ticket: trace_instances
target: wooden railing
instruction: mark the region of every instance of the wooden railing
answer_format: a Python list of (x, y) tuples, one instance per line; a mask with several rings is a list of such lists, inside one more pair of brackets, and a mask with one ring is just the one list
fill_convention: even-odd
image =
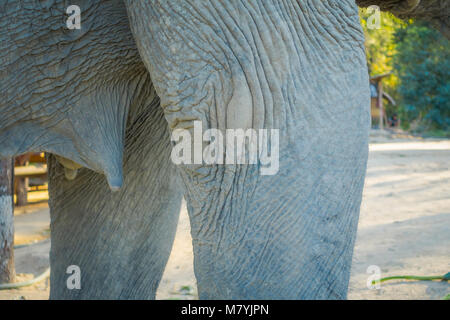
[[(15, 187), (16, 203), (17, 205), (22, 206), (28, 204), (29, 178), (42, 178), (45, 182), (47, 177), (47, 167), (45, 159), (44, 154), (34, 153), (29, 153), (16, 158), (14, 172)], [(35, 165), (30, 165), (31, 162)]]

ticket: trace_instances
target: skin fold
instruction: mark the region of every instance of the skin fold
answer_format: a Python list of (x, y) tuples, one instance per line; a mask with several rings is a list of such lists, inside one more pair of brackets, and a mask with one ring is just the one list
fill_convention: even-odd
[[(441, 2), (432, 0), (415, 3), (401, 1), (307, 0), (303, 1), (179, 0), (82, 0), (77, 3), (81, 10), (81, 30), (67, 30), (66, 1), (0, 1), (0, 159), (31, 151), (48, 152), (52, 244), (51, 253), (51, 299), (153, 299), (173, 244), (182, 195), (186, 198), (191, 223), (194, 252), (194, 265), (200, 299), (346, 299), (347, 290), (367, 160), (370, 122), (368, 75), (364, 50), (364, 37), (359, 21), (357, 4), (364, 6), (378, 3), (384, 9), (409, 16), (420, 15), (440, 21), (435, 9)], [(204, 129), (279, 129), (279, 171), (273, 175), (260, 175), (261, 164), (207, 165), (172, 164), (170, 134), (176, 129), (193, 130), (193, 121), (200, 121)], [(67, 288), (68, 268), (74, 265), (81, 269), (81, 290)]]
[[(148, 82), (147, 99), (140, 107), (131, 109), (125, 143), (124, 160), (124, 181), (125, 187), (116, 192), (110, 190), (102, 175), (87, 169), (80, 169), (75, 179), (69, 181), (65, 176), (64, 169), (52, 155), (49, 160), (51, 224), (51, 299), (154, 299), (157, 288), (169, 256), (175, 234), (181, 203), (182, 194), (175, 167), (170, 161), (171, 147), (169, 141), (169, 134), (157, 96), (150, 82)], [(69, 265), (79, 266), (81, 271), (81, 290), (68, 290), (66, 283), (68, 276), (66, 272)]]
[(65, 26), (65, 1), (42, 1), (24, 0), (20, 1), (2, 1), (0, 29), (1, 46), (0, 61), (0, 89), (2, 96), (0, 107), (2, 114), (0, 118), (0, 157), (10, 156), (33, 150), (50, 152), (105, 175), (113, 188), (121, 187), (123, 178), (122, 172), (123, 144), (128, 111), (132, 105), (142, 103), (141, 89), (148, 74), (142, 65), (129, 30), (124, 5), (119, 1), (80, 1), (79, 5), (83, 15), (83, 28), (79, 30), (68, 30)]

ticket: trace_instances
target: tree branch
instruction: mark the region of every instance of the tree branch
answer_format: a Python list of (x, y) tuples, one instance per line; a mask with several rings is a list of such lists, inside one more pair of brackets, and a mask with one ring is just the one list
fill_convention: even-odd
[(401, 19), (408, 19), (413, 18), (415, 19), (429, 22), (445, 36), (450, 40), (450, 1), (446, 0), (356, 0), (357, 5), (361, 7), (368, 7), (372, 5), (378, 5), (382, 11), (389, 11)]

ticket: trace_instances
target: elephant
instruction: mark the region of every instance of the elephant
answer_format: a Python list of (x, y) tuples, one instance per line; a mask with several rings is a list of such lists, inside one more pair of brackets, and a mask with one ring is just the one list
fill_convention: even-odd
[[(64, 0), (0, 0), (0, 159), (32, 151), (47, 152), (51, 223), (51, 299), (153, 299), (173, 244), (182, 198), (186, 198), (193, 242), (195, 272), (200, 299), (346, 299), (367, 161), (370, 122), (369, 79), (358, 7), (375, 4), (405, 17), (414, 16), (415, 12), (432, 12), (425, 17), (439, 21), (450, 6), (442, 1), (264, 0), (78, 0), (81, 28), (69, 29), (67, 25), (69, 2)], [(279, 133), (279, 171), (272, 175), (261, 175), (260, 164), (176, 164), (171, 160), (173, 143), (170, 136), (177, 130), (191, 130), (196, 120), (209, 129), (227, 130), (233, 128), (276, 129)], [(81, 272), (80, 288), (69, 288), (67, 269), (75, 264)]]

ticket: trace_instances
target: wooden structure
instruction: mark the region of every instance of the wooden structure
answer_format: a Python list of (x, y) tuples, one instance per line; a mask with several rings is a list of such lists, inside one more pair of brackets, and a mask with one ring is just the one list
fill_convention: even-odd
[(379, 129), (384, 129), (385, 124), (389, 124), (387, 118), (383, 103), (383, 99), (387, 99), (392, 105), (396, 105), (395, 100), (383, 90), (383, 79), (392, 74), (390, 73), (374, 76), (370, 78), (371, 105), (371, 109), (372, 125), (377, 124)]
[[(28, 204), (28, 191), (30, 187), (30, 178), (34, 179), (38, 177), (40, 181), (46, 181), (47, 177), (47, 167), (45, 163), (46, 161), (43, 153), (28, 153), (15, 158), (15, 168), (14, 172), (15, 180), (14, 189), (17, 199), (16, 205), (21, 206)], [(29, 164), (31, 163), (35, 164), (32, 166)]]

